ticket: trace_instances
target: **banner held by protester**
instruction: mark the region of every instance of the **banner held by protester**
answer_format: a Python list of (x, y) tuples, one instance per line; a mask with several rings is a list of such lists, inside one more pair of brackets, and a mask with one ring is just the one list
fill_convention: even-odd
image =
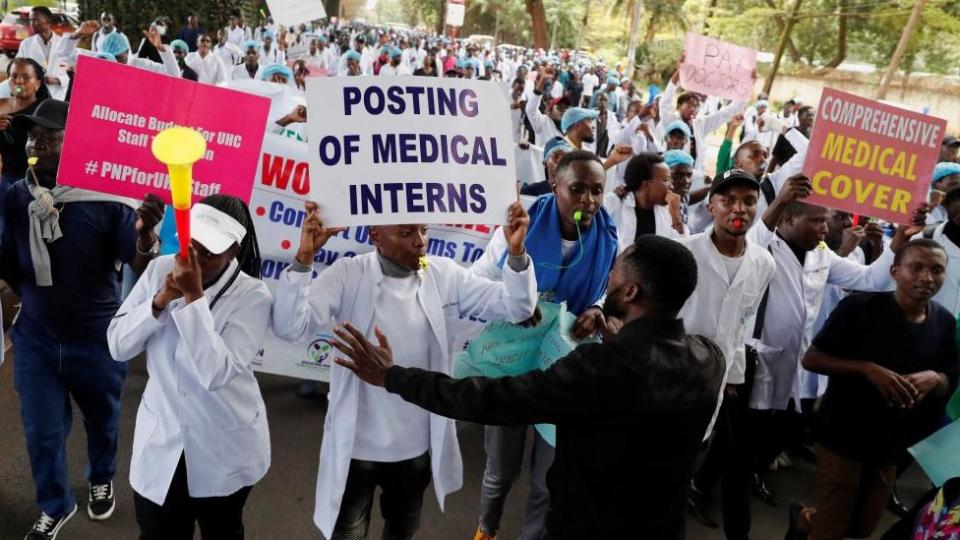
[(151, 151), (151, 141), (157, 133), (173, 126), (190, 127), (200, 132), (206, 141), (208, 149), (193, 169), (193, 196), (195, 200), (218, 193), (235, 196), (249, 202), (256, 164), (263, 139), (269, 99), (159, 74), (82, 55), (78, 61), (58, 178), (58, 182), (64, 185), (139, 199), (150, 193), (156, 194), (170, 204), (170, 178), (166, 166), (155, 159)]
[(684, 49), (684, 60), (680, 68), (681, 86), (686, 90), (738, 101), (746, 101), (750, 99), (753, 88), (753, 72), (755, 71), (757, 51), (691, 32), (687, 32), (685, 40)]
[(811, 179), (813, 191), (806, 202), (903, 224), (910, 223), (911, 213), (926, 201), (932, 171), (937, 161), (947, 122), (937, 117), (917, 113), (826, 87), (822, 94), (802, 173)]
[(377, 225), (408, 223), (461, 223), (484, 224), (500, 222), (515, 197), (515, 180), (509, 110), (501, 90), (494, 83), (451, 79), (404, 79), (385, 85), (375, 78), (310, 78), (307, 85), (308, 107), (324, 112), (307, 118), (311, 170), (322, 171), (324, 181), (315, 184), (310, 197), (319, 203), (328, 226)]

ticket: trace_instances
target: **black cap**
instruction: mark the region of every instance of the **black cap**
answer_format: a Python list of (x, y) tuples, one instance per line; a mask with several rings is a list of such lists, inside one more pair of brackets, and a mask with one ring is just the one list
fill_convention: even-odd
[(951, 146), (960, 146), (960, 140), (955, 137), (951, 135), (946, 135), (943, 140), (942, 145)]
[(760, 191), (760, 183), (754, 175), (744, 170), (735, 168), (726, 171), (712, 181), (709, 193), (711, 197), (716, 193), (724, 191), (734, 185), (745, 185)]
[(359, 42), (364, 43), (366, 42), (366, 39), (364, 35), (360, 34), (361, 35), (357, 35), (355, 39), (355, 42)]
[(15, 117), (14, 121), (28, 124), (27, 129), (36, 125), (53, 130), (64, 130), (67, 122), (68, 102), (52, 99), (46, 99), (37, 107), (33, 115), (28, 115)]

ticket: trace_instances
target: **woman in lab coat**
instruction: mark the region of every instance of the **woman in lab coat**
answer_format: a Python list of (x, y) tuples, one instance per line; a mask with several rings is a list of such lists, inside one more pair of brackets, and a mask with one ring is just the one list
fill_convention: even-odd
[(270, 464), (270, 444), (265, 408), (251, 363), (263, 341), (270, 320), (272, 297), (260, 278), (260, 255), (248, 206), (234, 197), (214, 195), (194, 205), (191, 211), (192, 240), (188, 259), (165, 255), (150, 264), (108, 328), (108, 341), (112, 356), (119, 361), (128, 361), (146, 350), (149, 378), (138, 410), (130, 471), (141, 540), (192, 539), (195, 523), (199, 522), (203, 539), (243, 538), (242, 510), (252, 486), (264, 476)]

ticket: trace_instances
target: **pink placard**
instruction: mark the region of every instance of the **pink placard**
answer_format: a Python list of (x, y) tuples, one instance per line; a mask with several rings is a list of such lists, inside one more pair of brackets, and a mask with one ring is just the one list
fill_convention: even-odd
[(693, 33), (687, 33), (685, 38), (684, 53), (684, 61), (680, 67), (681, 86), (686, 90), (738, 101), (747, 101), (751, 98), (753, 83), (753, 72), (755, 71), (757, 51), (732, 44), (713, 38)]
[(822, 93), (813, 130), (803, 166), (803, 173), (812, 181), (813, 191), (805, 202), (886, 220), (895, 223), (908, 224), (913, 211), (926, 202), (929, 185), (946, 127), (945, 119), (922, 114), (826, 87)]
[(248, 203), (250, 198), (261, 149), (270, 101), (262, 97), (156, 73), (87, 56), (80, 56), (77, 66), (58, 176), (59, 184), (139, 199), (150, 193), (157, 194), (169, 204), (171, 200), (167, 167), (153, 157), (151, 147), (153, 136), (173, 125), (195, 128), (202, 133), (207, 143), (207, 154), (193, 166), (193, 201), (218, 193), (236, 196)]

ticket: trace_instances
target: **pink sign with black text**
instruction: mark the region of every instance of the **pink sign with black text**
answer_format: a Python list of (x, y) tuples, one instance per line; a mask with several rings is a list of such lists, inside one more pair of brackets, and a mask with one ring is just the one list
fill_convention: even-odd
[(138, 199), (153, 192), (170, 204), (170, 181), (166, 165), (156, 160), (151, 151), (152, 138), (159, 132), (174, 126), (190, 127), (200, 132), (206, 140), (206, 155), (193, 166), (193, 201), (215, 194), (233, 195), (249, 203), (260, 156), (270, 101), (262, 97), (174, 77), (82, 55), (78, 60), (58, 176), (58, 184)]

